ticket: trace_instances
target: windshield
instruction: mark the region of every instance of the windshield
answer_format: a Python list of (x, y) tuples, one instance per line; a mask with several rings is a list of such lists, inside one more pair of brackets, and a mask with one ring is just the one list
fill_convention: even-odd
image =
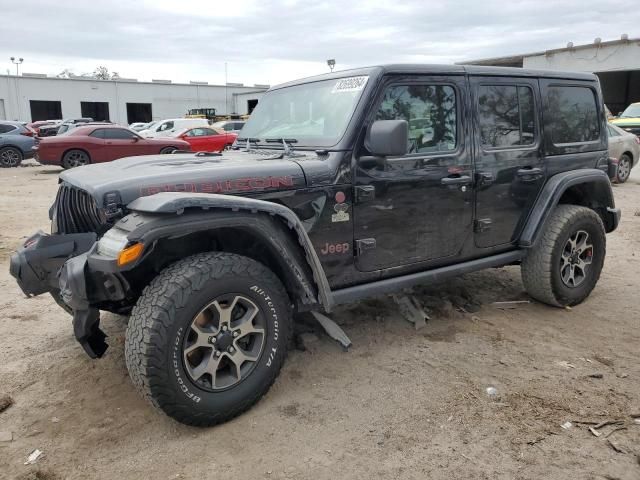
[(640, 104), (631, 104), (626, 108), (620, 116), (620, 118), (640, 117)]
[(269, 92), (263, 97), (242, 130), (242, 137), (262, 140), (271, 139), (281, 139), (294, 140), (300, 145), (329, 147), (337, 144), (344, 133), (367, 81), (367, 75), (337, 79), (327, 80), (287, 87)]

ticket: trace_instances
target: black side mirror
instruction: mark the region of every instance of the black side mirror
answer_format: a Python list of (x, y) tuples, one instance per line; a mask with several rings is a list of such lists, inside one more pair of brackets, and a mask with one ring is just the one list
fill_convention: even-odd
[(407, 154), (408, 140), (408, 122), (405, 120), (377, 120), (371, 126), (366, 143), (367, 148), (372, 155), (381, 157), (396, 156), (401, 156)]

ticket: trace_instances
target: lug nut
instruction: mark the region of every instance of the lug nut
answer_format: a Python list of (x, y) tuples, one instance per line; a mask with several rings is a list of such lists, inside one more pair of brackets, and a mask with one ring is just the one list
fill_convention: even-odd
[(221, 355), (221, 352), (217, 350), (215, 352), (215, 356), (218, 357)]
[(209, 339), (209, 343), (213, 344), (216, 343), (216, 337), (210, 337)]
[(239, 333), (238, 331), (234, 331), (233, 334), (234, 339), (236, 337), (238, 337)]
[(229, 354), (230, 353), (234, 353), (235, 350), (233, 346), (232, 348), (231, 345), (228, 349)]
[(225, 325), (223, 325), (222, 328), (223, 331), (227, 331), (228, 329), (229, 328)]

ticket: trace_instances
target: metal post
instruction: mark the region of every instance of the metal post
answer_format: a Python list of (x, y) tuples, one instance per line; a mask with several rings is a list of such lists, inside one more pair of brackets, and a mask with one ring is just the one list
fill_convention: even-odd
[(225, 110), (225, 115), (228, 115), (228, 109), (229, 111), (228, 104), (228, 86), (227, 67), (227, 62), (225, 62)]

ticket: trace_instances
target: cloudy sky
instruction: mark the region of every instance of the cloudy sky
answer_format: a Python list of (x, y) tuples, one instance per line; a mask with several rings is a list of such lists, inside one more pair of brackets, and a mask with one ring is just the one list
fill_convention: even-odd
[(621, 33), (640, 38), (638, 0), (567, 0), (560, 2), (545, 0), (506, 1), (478, 0), (453, 2), (420, 0), (387, 2), (380, 0), (318, 0), (311, 2), (292, 0), (113, 0), (98, 2), (91, 0), (22, 0), (3, 2), (1, 17), (3, 21), (0, 54), (2, 73), (7, 69), (15, 71), (9, 56), (25, 58), (21, 71), (54, 74), (68, 68), (76, 74), (91, 72), (99, 64), (124, 76), (143, 80), (160, 79), (224, 82), (224, 64), (228, 64), (228, 82), (273, 84), (327, 71), (326, 59), (335, 58), (339, 69), (390, 62), (447, 63), (562, 47), (569, 41), (579, 44), (592, 42), (595, 37), (610, 40), (619, 38)]

